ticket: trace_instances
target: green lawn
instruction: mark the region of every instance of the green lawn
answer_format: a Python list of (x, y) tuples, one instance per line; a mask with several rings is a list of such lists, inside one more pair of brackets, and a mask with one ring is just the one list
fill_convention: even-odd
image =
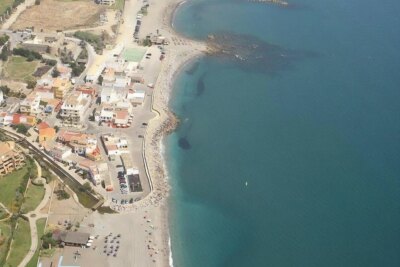
[(28, 173), (28, 168), (29, 167), (25, 166), (19, 170), (13, 172), (13, 173), (0, 177), (0, 202), (4, 204), (12, 213), (13, 210), (13, 204), (16, 197), (20, 193), (17, 193), (18, 189), (22, 183), (24, 175)]
[(111, 6), (113, 9), (117, 9), (123, 11), (125, 2), (125, 0), (117, 0), (114, 2), (116, 3)]
[(126, 60), (132, 62), (140, 62), (143, 58), (146, 52), (146, 49), (142, 48), (125, 48), (122, 53), (122, 57)]
[(44, 186), (40, 186), (30, 183), (27, 190), (24, 200), (24, 202), (21, 209), (22, 213), (27, 213), (34, 210), (40, 203), (41, 202), (43, 198), (45, 193), (45, 189)]
[(10, 236), (11, 230), (11, 226), (8, 221), (6, 222), (0, 222), (0, 266), (5, 259), (7, 252), (7, 242)]
[(31, 244), (30, 227), (28, 222), (22, 219), (18, 219), (18, 228), (15, 230), (14, 235), (14, 240), (12, 244), (11, 251), (6, 263), (4, 266), (7, 267), (17, 267), (18, 265), (29, 251)]
[(13, 0), (0, 0), (0, 15), (3, 15), (7, 8), (7, 7), (11, 7), (13, 2), (15, 1)]
[(44, 233), (44, 231), (46, 220), (45, 218), (40, 218), (42, 219), (38, 219), (36, 223), (38, 232), (38, 239), (39, 241), (38, 248), (30, 261), (27, 265), (26, 267), (37, 267), (37, 262), (38, 262), (41, 240), (40, 240)]
[(26, 58), (19, 56), (12, 56), (7, 63), (5, 67), (5, 69), (6, 77), (13, 80), (25, 81), (27, 79), (35, 79), (32, 75), (35, 71), (39, 64), (39, 61), (35, 60), (30, 62), (27, 61)]
[(7, 218), (9, 215), (0, 205), (0, 220)]

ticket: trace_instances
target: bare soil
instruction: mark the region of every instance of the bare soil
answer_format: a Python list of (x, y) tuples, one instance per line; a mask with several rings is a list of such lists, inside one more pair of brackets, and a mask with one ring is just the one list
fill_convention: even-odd
[(94, 1), (74, 1), (68, 2), (52, 0), (41, 0), (40, 5), (35, 5), (29, 8), (22, 13), (11, 27), (14, 30), (23, 29), (33, 26), (35, 31), (52, 31), (61, 30), (76, 29), (96, 26), (99, 20), (99, 14), (105, 11), (105, 7), (95, 4)]

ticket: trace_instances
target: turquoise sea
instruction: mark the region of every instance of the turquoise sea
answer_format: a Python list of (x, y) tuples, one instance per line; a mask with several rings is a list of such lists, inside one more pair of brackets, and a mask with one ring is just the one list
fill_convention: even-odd
[(179, 128), (166, 139), (166, 158), (172, 189), (170, 201), (170, 228), (174, 267), (250, 266), (353, 267), (400, 266), (400, 1), (352, 0), (288, 0), (291, 5), (288, 9), (269, 4), (250, 3), (245, 0), (189, 0), (177, 12), (173, 23), (178, 32), (189, 37), (204, 40), (209, 34), (234, 36), (234, 43), (247, 43), (254, 48), (252, 60), (241, 61), (234, 57), (209, 56), (192, 63), (178, 75), (170, 105), (182, 121)]

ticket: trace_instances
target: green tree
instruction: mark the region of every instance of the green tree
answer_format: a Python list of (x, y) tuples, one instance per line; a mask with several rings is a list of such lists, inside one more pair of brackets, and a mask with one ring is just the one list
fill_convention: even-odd
[(36, 86), (37, 81), (34, 79), (28, 79), (26, 80), (27, 86), (27, 88), (32, 89)]
[(7, 35), (3, 35), (1, 36), (0, 37), (0, 46), (2, 46), (9, 40), (9, 36)]
[(1, 51), (0, 56), (0, 60), (4, 61), (4, 62), (8, 60), (9, 52), (8, 47), (5, 45), (4, 45)]
[(49, 232), (42, 236), (41, 240), (43, 241), (42, 244), (42, 248), (46, 249), (50, 249), (48, 248), (52, 247), (56, 246), (57, 242), (53, 239), (52, 234), (53, 233)]
[(26, 125), (22, 124), (17, 124), (15, 127), (17, 132), (22, 134), (26, 135), (29, 129)]
[(57, 67), (54, 67), (51, 75), (52, 75), (53, 78), (59, 77), (60, 76), (60, 72), (58, 71)]
[(0, 90), (2, 91), (4, 95), (8, 95), (10, 92), (10, 88), (7, 86), (0, 86)]

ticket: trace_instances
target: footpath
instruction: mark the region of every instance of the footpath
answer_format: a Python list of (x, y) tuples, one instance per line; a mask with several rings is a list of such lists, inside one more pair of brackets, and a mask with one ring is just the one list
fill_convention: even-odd
[[(46, 206), (48, 201), (50, 200), (52, 196), (53, 190), (48, 184), (44, 183), (45, 194), (42, 200), (35, 210), (30, 212), (26, 214), (29, 220), (31, 237), (31, 246), (29, 251), (19, 265), (19, 267), (23, 267), (27, 265), (34, 255), (39, 245), (39, 238), (37, 232), (37, 225), (36, 223), (38, 219), (45, 218), (47, 219), (48, 213), (44, 214), (40, 211)], [(42, 172), (40, 164), (35, 161), (36, 167), (37, 165), (38, 175), (36, 179), (42, 179), (41, 176)]]

